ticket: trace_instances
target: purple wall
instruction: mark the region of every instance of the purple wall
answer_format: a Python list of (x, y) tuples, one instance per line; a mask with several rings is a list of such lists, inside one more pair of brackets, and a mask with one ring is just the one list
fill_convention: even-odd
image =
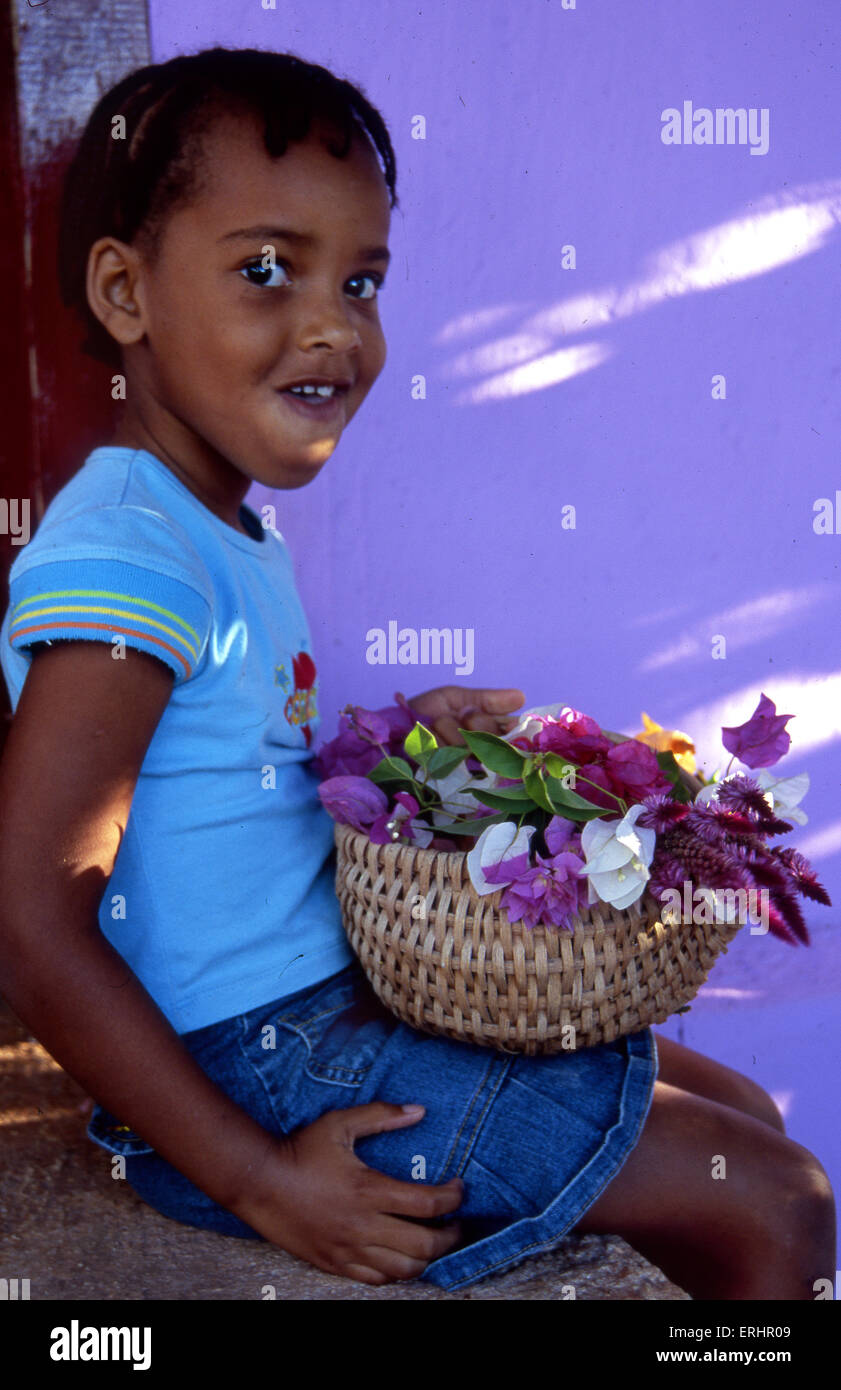
[[(763, 690), (791, 720), (792, 749), (778, 773), (809, 772), (808, 825), (789, 838), (809, 855), (838, 907), (805, 906), (815, 945), (806, 951), (742, 933), (690, 1012), (661, 1030), (754, 1077), (782, 1103), (791, 1135), (817, 1152), (841, 1192), (841, 1148), (836, 1125), (841, 892), (841, 644), (838, 607), (841, 536), (838, 273), (841, 188), (836, 153), (840, 12), (824, 0), (769, 0), (752, 15), (729, 0), (557, 3), (429, 0), (420, 11), (373, 0), (360, 5), (208, 0), (174, 6), (150, 0), (154, 58), (215, 44), (289, 49), (357, 81), (383, 113), (395, 142), (401, 210), (392, 215), (393, 268), (380, 305), (390, 349), (386, 369), (333, 457), (309, 489), (271, 495), (255, 487), (252, 506), (271, 499), (293, 551), (319, 666), (323, 739), (335, 734), (338, 708), (349, 700), (374, 707), (443, 683), (522, 687), (531, 706), (563, 699), (626, 734), (641, 729), (640, 712), (691, 733), (709, 772), (723, 755), (718, 728), (747, 719)], [(401, 627), (473, 629), (476, 669), (461, 677), (449, 666), (369, 666), (365, 633), (392, 620)], [(684, 106), (753, 110), (747, 143), (663, 144), (661, 112)], [(815, 534), (816, 499), (839, 501), (834, 534)], [(426, 399), (411, 398), (415, 375), (426, 377)], [(562, 506), (575, 506), (575, 529), (562, 528)], [(426, 139), (411, 138), (416, 116), (426, 117)], [(713, 398), (715, 375), (726, 378), (726, 399)], [(717, 637), (726, 638), (725, 659), (712, 657)], [(564, 268), (564, 249), (573, 246), (577, 268)]]

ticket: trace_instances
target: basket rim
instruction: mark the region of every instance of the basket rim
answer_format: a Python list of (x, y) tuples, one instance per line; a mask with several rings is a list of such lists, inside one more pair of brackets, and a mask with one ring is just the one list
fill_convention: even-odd
[[(563, 927), (541, 921), (528, 928), (523, 920), (511, 921), (500, 901), (507, 885), (501, 885), (493, 893), (478, 895), (467, 875), (462, 886), (483, 905), (485, 911), (496, 915), (503, 914), (512, 930), (519, 930), (530, 935), (538, 931), (561, 933), (571, 937), (579, 932), (589, 933), (614, 927), (618, 918), (645, 931), (659, 923), (665, 931), (670, 932), (692, 924), (661, 922), (662, 905), (647, 888), (636, 902), (625, 908), (617, 908), (601, 899), (589, 906), (606, 918), (602, 926), (588, 918), (585, 922), (576, 912), (569, 927)], [(335, 822), (334, 838), (337, 846), (357, 838), (367, 850), (374, 851), (386, 864), (390, 859), (394, 867), (412, 869), (416, 864), (425, 866), (433, 878), (435, 869), (444, 859), (466, 860), (468, 851), (450, 851), (424, 848), (403, 842), (373, 843), (366, 833), (347, 823)]]

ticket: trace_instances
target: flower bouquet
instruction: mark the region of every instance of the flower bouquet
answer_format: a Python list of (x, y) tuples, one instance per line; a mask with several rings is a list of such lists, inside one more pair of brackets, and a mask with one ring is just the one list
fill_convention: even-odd
[[(768, 841), (807, 821), (800, 804), (810, 782), (807, 774), (777, 779), (767, 772), (790, 748), (787, 719), (764, 694), (746, 724), (721, 730), (731, 763), (708, 779), (695, 773), (694, 746), (688, 735), (662, 729), (643, 714), (645, 728), (631, 740), (602, 729), (591, 717), (560, 704), (527, 712), (504, 737), (463, 729), (464, 746), (441, 746), (398, 692), (395, 706), (376, 711), (346, 705), (337, 738), (324, 745), (315, 761), (321, 801), (336, 822), (337, 890), (348, 938), (381, 1002), (414, 1027), (515, 1053), (554, 1052), (607, 1042), (686, 1009), (720, 953), (748, 921), (752, 935), (770, 933), (793, 944), (810, 939), (797, 897), (831, 902), (806, 860), (792, 847), (771, 846)], [(735, 758), (758, 775), (729, 771)]]

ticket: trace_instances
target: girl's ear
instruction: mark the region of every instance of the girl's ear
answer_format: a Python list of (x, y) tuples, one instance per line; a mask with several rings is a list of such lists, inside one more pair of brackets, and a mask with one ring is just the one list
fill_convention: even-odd
[(133, 247), (113, 237), (103, 237), (93, 244), (88, 255), (86, 286), (87, 299), (91, 310), (109, 333), (120, 345), (126, 346), (139, 342), (145, 334), (146, 328), (140, 289), (141, 261), (139, 254)]

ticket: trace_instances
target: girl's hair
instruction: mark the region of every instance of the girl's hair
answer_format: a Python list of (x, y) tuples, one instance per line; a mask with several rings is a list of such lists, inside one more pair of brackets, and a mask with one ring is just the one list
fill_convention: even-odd
[(289, 142), (305, 139), (314, 121), (336, 128), (344, 138), (326, 146), (339, 159), (347, 156), (354, 135), (370, 136), (380, 156), (392, 207), (396, 206), (396, 161), (389, 134), (381, 115), (355, 85), (290, 53), (214, 48), (133, 71), (103, 96), (91, 114), (65, 178), (59, 225), (58, 272), (62, 299), (81, 315), (89, 332), (83, 350), (109, 365), (120, 367), (119, 347), (89, 308), (86, 292), (87, 258), (92, 243), (109, 234), (129, 244), (141, 231), (153, 255), (166, 215), (197, 192), (202, 168), (202, 137), (215, 116), (227, 109), (251, 110), (263, 119), (265, 149), (273, 159), (285, 153)]

